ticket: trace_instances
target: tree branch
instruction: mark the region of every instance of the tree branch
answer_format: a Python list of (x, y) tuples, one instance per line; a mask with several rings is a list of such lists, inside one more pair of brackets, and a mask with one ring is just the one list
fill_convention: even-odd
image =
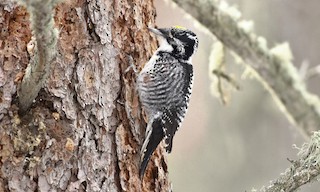
[(286, 170), (285, 173), (281, 174), (279, 178), (271, 183), (268, 187), (264, 187), (259, 191), (264, 192), (277, 192), (281, 191), (290, 192), (297, 190), (301, 186), (311, 181), (314, 181), (320, 173), (320, 131), (314, 133), (309, 144), (304, 144), (300, 150), (298, 154), (301, 158), (297, 161), (289, 161), (292, 163), (291, 167)]
[(47, 78), (51, 62), (56, 53), (56, 46), (58, 35), (58, 31), (54, 27), (53, 11), (56, 0), (29, 0), (25, 1), (21, 0), (20, 2), (25, 5), (30, 15), (31, 26), (35, 40), (36, 45), (35, 50), (31, 50), (34, 54), (26, 70), (25, 75), (18, 91), (20, 110), (23, 113), (29, 108), (33, 101), (37, 96), (43, 84)]
[(175, 2), (188, 13), (192, 15), (196, 19), (213, 33), (221, 42), (240, 56), (250, 68), (252, 68), (258, 78), (270, 92), (273, 97), (281, 107), (290, 121), (299, 127), (304, 136), (310, 137), (310, 135), (320, 127), (320, 105), (319, 98), (307, 91), (305, 85), (300, 78), (296, 69), (290, 61), (290, 59), (283, 58), (281, 55), (283, 50), (272, 52), (259, 40), (264, 39), (257, 36), (244, 28), (240, 27), (239, 22), (233, 17), (220, 7), (216, 1), (208, 0), (172, 0)]

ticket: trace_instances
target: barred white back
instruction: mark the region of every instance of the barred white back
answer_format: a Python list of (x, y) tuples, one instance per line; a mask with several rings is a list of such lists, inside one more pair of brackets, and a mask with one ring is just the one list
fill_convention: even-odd
[[(146, 66), (140, 73), (137, 81), (140, 99), (143, 106), (149, 116), (153, 116), (156, 114), (160, 113), (161, 118), (163, 125), (163, 129), (168, 152), (170, 152), (172, 147), (172, 138), (185, 116), (190, 98), (193, 81), (193, 68), (191, 64), (187, 62), (182, 62), (177, 60), (166, 53), (161, 53), (160, 57), (153, 63), (147, 63), (151, 66)], [(166, 57), (166, 61), (160, 59)]]

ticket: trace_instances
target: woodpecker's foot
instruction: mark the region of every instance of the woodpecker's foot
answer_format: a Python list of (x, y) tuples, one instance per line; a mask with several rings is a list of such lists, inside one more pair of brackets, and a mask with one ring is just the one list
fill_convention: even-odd
[(122, 100), (121, 102), (119, 98), (118, 100), (116, 100), (117, 103), (123, 106), (125, 106), (125, 104)]
[(129, 66), (124, 72), (125, 73), (127, 73), (132, 69), (137, 76), (138, 72), (137, 68), (134, 64), (134, 61), (132, 56), (130, 55), (128, 55), (127, 58), (128, 58)]

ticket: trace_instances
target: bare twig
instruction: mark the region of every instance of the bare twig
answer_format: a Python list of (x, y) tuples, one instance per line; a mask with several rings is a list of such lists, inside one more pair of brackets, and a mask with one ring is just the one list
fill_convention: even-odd
[(226, 73), (225, 73), (222, 71), (217, 70), (213, 70), (212, 73), (220, 78), (224, 79), (233, 86), (236, 90), (240, 90), (240, 87), (236, 81), (237, 80), (234, 80), (231, 76)]
[(279, 55), (272, 52), (258, 40), (263, 39), (257, 36), (253, 33), (240, 26), (236, 20), (234, 15), (232, 16), (227, 12), (219, 7), (217, 1), (209, 0), (172, 0), (175, 2), (188, 13), (192, 15), (196, 19), (207, 28), (227, 47), (239, 55), (248, 66), (252, 68), (257, 75), (257, 77), (268, 89), (273, 97), (281, 107), (290, 121), (299, 127), (304, 136), (309, 137), (312, 133), (314, 131), (318, 130), (320, 126), (320, 105), (319, 98), (306, 90), (305, 85), (300, 78), (296, 69), (289, 60), (285, 60)]
[(320, 65), (318, 65), (316, 66), (311, 68), (307, 71), (306, 78), (308, 80), (315, 77), (319, 77), (320, 75)]
[(302, 62), (301, 67), (300, 65), (299, 73), (303, 80), (307, 81), (306, 82), (312, 79), (312, 78), (316, 78), (317, 76), (317, 79), (320, 75), (320, 65), (317, 65), (313, 67), (310, 67), (310, 65), (308, 61), (306, 60)]
[(226, 105), (227, 104), (229, 99), (228, 96), (228, 88), (239, 90), (240, 88), (238, 84), (234, 78), (230, 75), (227, 72), (227, 64), (225, 61), (225, 55), (226, 49), (221, 42), (218, 41), (213, 44), (210, 55), (209, 60), (209, 76), (212, 81), (211, 84), (211, 92), (214, 96), (218, 97), (221, 100), (222, 104)]
[(26, 70), (25, 75), (18, 91), (20, 110), (21, 113), (25, 112), (29, 108), (33, 101), (37, 96), (39, 91), (43, 85), (48, 76), (48, 72), (52, 61), (56, 53), (56, 44), (58, 36), (58, 31), (54, 27), (53, 11), (56, 0), (25, 0), (27, 1), (20, 0), (19, 2), (25, 5), (27, 9), (30, 14), (31, 26), (36, 46), (35, 45), (34, 55), (31, 60)]

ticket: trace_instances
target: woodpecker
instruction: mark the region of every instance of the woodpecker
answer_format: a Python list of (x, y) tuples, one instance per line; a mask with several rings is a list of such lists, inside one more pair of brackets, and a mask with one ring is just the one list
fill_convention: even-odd
[(144, 143), (141, 149), (140, 169), (139, 174), (142, 179), (151, 156), (161, 141), (164, 139), (166, 152), (171, 153), (173, 137), (179, 127), (185, 116), (187, 110), (192, 88), (193, 80), (193, 67), (191, 61), (192, 56), (196, 51), (198, 47), (198, 39), (195, 33), (182, 27), (172, 27), (170, 28), (149, 28), (149, 30), (159, 37), (160, 43), (159, 47), (152, 56), (138, 75), (137, 80), (137, 88), (140, 101), (147, 117), (147, 124)]

